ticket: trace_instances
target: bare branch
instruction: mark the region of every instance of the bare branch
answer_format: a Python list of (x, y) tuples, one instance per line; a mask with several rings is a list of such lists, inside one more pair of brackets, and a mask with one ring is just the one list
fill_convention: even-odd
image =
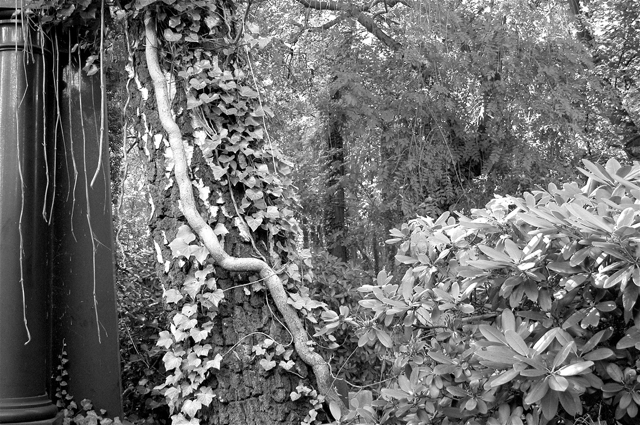
[(329, 29), (342, 21), (348, 16), (350, 15), (346, 14), (343, 14), (332, 20), (322, 25), (321, 26), (308, 28), (309, 31), (320, 31)]
[[(342, 14), (336, 18), (321, 25), (316, 27), (308, 27), (298, 22), (291, 20), (290, 21), (291, 24), (301, 29), (302, 32), (307, 31), (320, 31), (329, 29), (342, 21), (351, 14)], [(299, 34), (297, 38), (295, 39), (299, 38)]]
[(370, 9), (367, 7), (363, 7), (354, 5), (350, 3), (346, 3), (341, 1), (329, 0), (295, 0), (299, 3), (308, 8), (323, 11), (342, 11), (351, 13), (356, 12), (362, 12)]
[[(318, 10), (342, 11), (346, 12), (352, 16), (372, 34), (393, 51), (397, 51), (401, 49), (402, 45), (387, 34), (377, 25), (371, 16), (364, 14), (373, 6), (381, 2), (388, 6), (392, 7), (399, 3), (406, 4), (403, 0), (391, 0), (387, 3), (383, 1), (374, 2), (369, 6), (358, 6), (340, 1), (330, 0), (295, 0), (299, 3), (308, 8)], [(332, 26), (336, 24), (335, 20), (330, 22)], [(317, 29), (323, 29), (321, 26)]]
[(357, 21), (384, 44), (392, 50), (395, 51), (399, 51), (402, 47), (402, 45), (383, 31), (380, 27), (377, 26), (372, 17), (369, 16), (363, 13), (358, 13), (354, 16), (357, 20)]
[(406, 6), (407, 7), (411, 8), (411, 5), (404, 0), (392, 0), (388, 1), (380, 0), (373, 0), (369, 6), (367, 8), (368, 10), (373, 9), (373, 7), (381, 3), (385, 5), (385, 8), (392, 8), (398, 4), (402, 4)]

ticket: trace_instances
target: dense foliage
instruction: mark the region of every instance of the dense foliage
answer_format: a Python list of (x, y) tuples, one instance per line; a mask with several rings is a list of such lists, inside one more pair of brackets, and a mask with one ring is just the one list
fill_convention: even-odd
[(526, 193), (522, 198), (499, 196), (468, 216), (445, 213), (435, 220), (421, 216), (392, 231), (389, 243), (398, 245), (397, 261), (408, 266), (401, 279), (396, 280), (381, 271), (374, 283), (358, 288), (366, 296), (360, 303), (371, 319), (366, 326), (358, 326), (361, 347), (374, 341), (379, 356), (390, 365), (380, 391), (360, 391), (352, 398), (349, 418), (360, 418), (366, 423), (521, 424), (574, 423), (578, 418), (634, 424), (640, 400), (637, 357), (640, 346), (640, 310), (636, 303), (640, 289), (638, 202), (640, 198), (640, 165), (624, 166), (611, 159), (605, 167), (586, 161), (580, 171), (588, 178), (586, 186), (574, 182)]
[[(412, 218), (416, 214), (429, 215), (481, 206), (496, 193), (518, 194), (537, 186), (574, 178), (579, 159), (604, 160), (625, 155), (619, 148), (630, 133), (619, 118), (623, 112), (634, 116), (633, 77), (623, 89), (614, 52), (622, 48), (627, 59), (633, 61), (636, 42), (632, 35), (638, 8), (632, 1), (591, 3), (577, 19), (570, 11), (570, 2), (504, 2), (489, 5), (482, 2), (424, 1), (366, 5), (355, 2), (362, 14), (371, 14), (376, 27), (364, 26), (360, 15), (343, 14), (337, 5), (302, 2), (298, 10), (278, 4), (254, 12), (262, 16), (261, 29), (275, 39), (261, 59), (265, 79), (276, 116), (272, 130), (296, 160), (295, 181), (299, 183), (303, 210), (301, 223), (309, 234), (310, 246), (332, 248), (331, 227), (324, 218), (334, 212), (336, 206), (325, 201), (340, 189), (346, 191), (343, 208), (346, 218), (339, 233), (349, 252), (349, 258), (373, 270), (393, 269), (392, 255), (383, 243), (385, 233), (399, 222)], [(333, 123), (339, 118), (344, 147), (337, 148), (331, 144)], [(582, 24), (590, 28), (593, 36), (586, 42), (578, 34)], [(334, 168), (344, 168), (338, 181), (331, 178)], [(342, 149), (342, 160), (337, 161), (336, 149)], [(623, 69), (630, 77), (632, 66)], [(276, 15), (277, 24), (267, 19)]]
[[(634, 153), (637, 96), (638, 6), (633, 0), (597, 0), (588, 8), (578, 2), (561, 2), (391, 1), (342, 3), (308, 0), (262, 3), (139, 0), (119, 2), (34, 1), (32, 11), (44, 27), (79, 28), (86, 72), (96, 73), (99, 65), (127, 68), (109, 75), (110, 119), (115, 173), (121, 341), (126, 407), (131, 419), (159, 423), (187, 424), (211, 420), (217, 395), (211, 383), (238, 346), (263, 377), (279, 372), (303, 376), (293, 349), (273, 335), (259, 332), (238, 336), (238, 342), (224, 352), (213, 336), (230, 295), (266, 303), (265, 314), (278, 321), (258, 277), (219, 275), (208, 250), (181, 216), (174, 176), (175, 163), (149, 95), (150, 83), (139, 48), (146, 42), (141, 27), (154, 18), (173, 108), (189, 155), (190, 176), (200, 211), (220, 239), (241, 253), (267, 259), (290, 290), (289, 304), (304, 318), (318, 350), (330, 362), (349, 409), (323, 405), (324, 397), (302, 381), (285, 399), (310, 405), (305, 425), (334, 419), (342, 423), (541, 424), (614, 418), (632, 424), (640, 405), (636, 358), (640, 345), (638, 220), (635, 207), (640, 197), (640, 168), (609, 160), (604, 168), (595, 161)], [(173, 198), (175, 205), (158, 211), (136, 195), (148, 191), (158, 198)], [(136, 167), (145, 162), (154, 180), (145, 181), (142, 171), (127, 183), (128, 160)], [(168, 229), (151, 222), (153, 241), (147, 235), (147, 217), (176, 219)], [(578, 178), (575, 166), (584, 158), (585, 183), (556, 184)], [(116, 41), (100, 52), (106, 33)], [(511, 193), (478, 208), (496, 193)], [(126, 42), (105, 27), (126, 32)], [(136, 145), (144, 156), (126, 156)], [(340, 253), (340, 262), (325, 252)]]

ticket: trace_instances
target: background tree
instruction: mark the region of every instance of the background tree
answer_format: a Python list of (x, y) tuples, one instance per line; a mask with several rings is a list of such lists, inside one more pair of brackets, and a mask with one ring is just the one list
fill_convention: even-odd
[[(381, 242), (392, 225), (416, 214), (434, 214), (442, 211), (475, 207), (493, 196), (493, 192), (526, 190), (534, 183), (551, 181), (572, 175), (573, 163), (582, 156), (594, 158), (616, 154), (617, 135), (609, 120), (608, 90), (593, 66), (590, 53), (574, 32), (566, 31), (576, 23), (566, 2), (554, 2), (543, 5), (529, 2), (513, 2), (489, 5), (466, 2), (371, 3), (301, 2), (298, 11), (288, 2), (256, 9), (257, 16), (278, 16), (278, 24), (263, 25), (264, 33), (272, 36), (266, 79), (275, 83), (268, 86), (278, 118), (272, 130), (291, 152), (302, 152), (294, 156), (296, 181), (301, 181), (302, 223), (322, 223), (319, 211), (328, 207), (316, 202), (334, 194), (317, 180), (333, 181), (323, 176), (316, 163), (323, 153), (315, 147), (327, 140), (330, 126), (327, 118), (339, 115), (347, 120), (342, 125), (344, 168), (341, 187), (345, 190), (346, 231), (342, 237), (353, 262), (372, 269), (393, 268), (393, 261)], [(324, 236), (327, 229), (304, 229), (325, 248), (332, 246)], [(316, 107), (298, 107), (305, 99)], [(331, 97), (340, 92), (340, 103)], [(291, 131), (291, 125), (300, 126), (300, 131)]]

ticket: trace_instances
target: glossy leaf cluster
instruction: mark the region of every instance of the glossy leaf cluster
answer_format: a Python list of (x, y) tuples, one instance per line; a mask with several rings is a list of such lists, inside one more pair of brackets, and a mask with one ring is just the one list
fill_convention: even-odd
[(640, 342), (640, 310), (636, 304), (640, 288), (640, 240), (637, 229), (640, 225), (640, 165), (622, 166), (612, 159), (604, 166), (585, 161), (580, 171), (589, 179), (585, 187), (572, 183), (524, 194), (523, 198), (497, 197), (484, 208), (457, 218), (445, 213), (436, 220), (421, 216), (391, 231), (392, 238), (386, 242), (398, 245), (397, 262), (406, 265), (404, 276), (398, 282), (382, 271), (373, 284), (358, 289), (366, 296), (359, 304), (373, 316), (370, 324), (359, 329), (364, 344), (374, 343), (378, 353), (391, 367), (380, 392), (362, 391), (352, 398), (350, 418), (370, 423), (521, 424), (533, 425), (571, 421), (584, 415), (630, 421), (637, 417), (640, 398), (640, 382), (637, 377)]

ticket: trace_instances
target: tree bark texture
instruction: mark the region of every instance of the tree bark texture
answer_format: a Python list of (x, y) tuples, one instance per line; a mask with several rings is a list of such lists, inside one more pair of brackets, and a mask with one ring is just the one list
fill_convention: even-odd
[(332, 97), (335, 108), (329, 115), (327, 146), (327, 169), (326, 192), (327, 199), (325, 213), (325, 227), (326, 239), (330, 253), (345, 263), (348, 259), (348, 254), (344, 239), (347, 233), (346, 220), (346, 204), (344, 184), (345, 170), (345, 161), (344, 130), (346, 117), (340, 110), (339, 100), (340, 94), (339, 89)]
[[(210, 378), (209, 384), (217, 396), (205, 413), (206, 423), (214, 425), (243, 424), (269, 425), (274, 424), (299, 424), (312, 406), (302, 400), (295, 402), (291, 401), (290, 395), (301, 382), (306, 386), (316, 385), (306, 365), (293, 354), (295, 365), (291, 373), (279, 367), (266, 371), (258, 364), (261, 358), (252, 353), (252, 347), (261, 343), (268, 337), (286, 346), (291, 342), (291, 336), (280, 324), (283, 320), (278, 314), (272, 300), (266, 300), (266, 291), (251, 291), (249, 296), (244, 290), (252, 286), (237, 286), (249, 283), (249, 273), (230, 273), (220, 267), (216, 267), (217, 286), (225, 291), (225, 299), (220, 305), (214, 328), (206, 342), (213, 346), (212, 353), (229, 353), (223, 358), (221, 370)], [(185, 224), (184, 217), (178, 207), (179, 192), (175, 184), (166, 190), (168, 180), (165, 176), (166, 165), (163, 150), (151, 150), (151, 156), (148, 166), (148, 185), (155, 209), (150, 225), (152, 238), (161, 247), (163, 259), (171, 259), (171, 251), (165, 244), (165, 239), (171, 241), (181, 225)], [(192, 264), (180, 264), (178, 259), (173, 258), (169, 273), (164, 273), (164, 265), (158, 264), (158, 272), (162, 283), (166, 289), (182, 285)], [(251, 255), (251, 245), (243, 242), (232, 231), (225, 237), (225, 248), (229, 254), (241, 257)], [(192, 169), (199, 167), (201, 171), (208, 170), (207, 165), (201, 156), (194, 155)], [(232, 230), (231, 223), (225, 223), (228, 229)]]

